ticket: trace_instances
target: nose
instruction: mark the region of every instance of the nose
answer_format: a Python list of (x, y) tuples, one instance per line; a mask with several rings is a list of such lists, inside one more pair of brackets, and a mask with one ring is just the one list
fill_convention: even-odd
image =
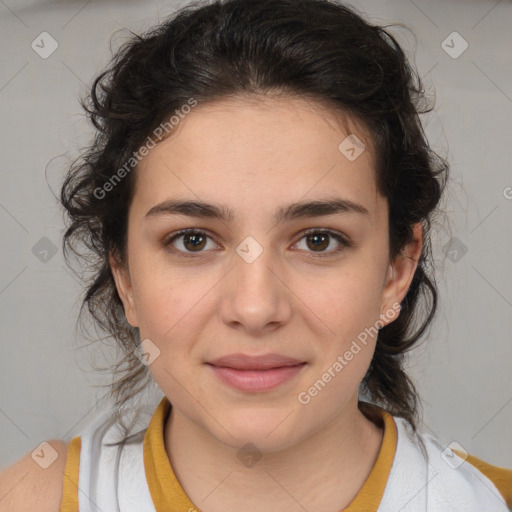
[(289, 321), (292, 311), (292, 305), (293, 293), (287, 284), (284, 267), (280, 265), (272, 251), (267, 250), (250, 240), (246, 245), (242, 243), (237, 249), (237, 253), (233, 260), (233, 266), (231, 270), (222, 281), (220, 313), (222, 321), (228, 326), (243, 330), (254, 336), (273, 331)]

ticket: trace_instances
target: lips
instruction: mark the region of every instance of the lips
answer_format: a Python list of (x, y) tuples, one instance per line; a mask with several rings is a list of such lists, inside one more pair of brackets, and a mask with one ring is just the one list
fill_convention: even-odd
[(268, 354), (261, 356), (251, 356), (239, 353), (222, 357), (207, 363), (216, 377), (226, 385), (239, 391), (253, 393), (270, 391), (279, 387), (292, 379), (301, 372), (307, 363), (296, 359), (277, 354)]
[(239, 370), (268, 370), (274, 368), (279, 368), (303, 364), (305, 362), (282, 355), (273, 353), (260, 356), (252, 356), (240, 353), (232, 354), (208, 362), (208, 364), (219, 367), (231, 368)]

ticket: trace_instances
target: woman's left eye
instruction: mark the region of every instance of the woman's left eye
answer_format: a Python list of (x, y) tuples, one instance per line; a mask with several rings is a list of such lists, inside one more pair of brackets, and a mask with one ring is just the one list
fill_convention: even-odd
[[(350, 247), (350, 242), (338, 233), (328, 230), (322, 230), (315, 229), (307, 231), (300, 240), (305, 240), (307, 245), (308, 244), (316, 249), (312, 253), (319, 252), (321, 254), (312, 254), (313, 257), (324, 257), (324, 252), (326, 257), (327, 256), (338, 253), (347, 247)], [(338, 247), (329, 251), (323, 250), (331, 245), (331, 239), (338, 241)]]
[[(324, 257), (338, 253), (344, 249), (351, 246), (350, 242), (343, 236), (331, 230), (311, 229), (305, 232), (296, 244), (305, 239), (306, 246), (315, 249), (311, 251), (306, 249), (307, 252), (312, 252), (311, 257)], [(172, 252), (178, 253), (179, 256), (190, 257), (195, 257), (194, 253), (201, 254), (207, 245), (207, 240), (212, 238), (204, 231), (199, 229), (187, 229), (181, 231), (166, 239), (163, 244), (165, 247), (172, 246)], [(331, 245), (332, 238), (339, 244), (336, 248), (328, 251), (325, 250)], [(181, 239), (182, 248), (176, 247), (175, 242)]]

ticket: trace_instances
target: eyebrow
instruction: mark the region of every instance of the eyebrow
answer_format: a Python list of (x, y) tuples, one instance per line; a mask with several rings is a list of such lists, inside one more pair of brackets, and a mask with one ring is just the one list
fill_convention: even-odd
[[(369, 215), (368, 209), (358, 203), (346, 199), (336, 198), (332, 199), (293, 203), (277, 209), (274, 215), (274, 222), (280, 223), (296, 219), (326, 216), (340, 213), (344, 214), (351, 213), (355, 213), (363, 215)], [(229, 222), (234, 218), (234, 212), (226, 206), (207, 203), (200, 201), (167, 200), (154, 206), (146, 213), (145, 218), (153, 218), (163, 215), (182, 215), (199, 218), (214, 218)]]

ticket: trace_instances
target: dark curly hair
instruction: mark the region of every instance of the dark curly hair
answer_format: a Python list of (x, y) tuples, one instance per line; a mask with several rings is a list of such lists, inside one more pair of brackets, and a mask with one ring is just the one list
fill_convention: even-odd
[[(89, 96), (80, 102), (96, 129), (94, 141), (69, 168), (59, 197), (69, 219), (63, 239), (63, 250), (67, 264), (69, 248), (93, 274), (86, 286), (79, 318), (86, 305), (97, 325), (114, 340), (121, 353), (113, 374), (120, 377), (110, 384), (116, 410), (146, 387), (150, 373), (134, 352), (140, 343), (139, 331), (128, 324), (109, 264), (109, 254), (125, 265), (128, 212), (134, 192), (137, 166), (129, 173), (125, 165), (173, 113), (177, 113), (193, 99), (201, 104), (237, 95), (252, 97), (280, 94), (313, 99), (364, 127), (375, 153), (377, 189), (388, 200), (390, 260), (394, 260), (413, 238), (412, 225), (421, 223), (423, 230), (423, 248), (412, 283), (401, 305), (400, 316), (380, 330), (372, 362), (360, 386), (370, 399), (394, 415), (405, 418), (416, 433), (418, 416), (418, 393), (404, 369), (404, 356), (424, 334), (437, 309), (437, 294), (429, 233), (434, 214), (440, 213), (439, 203), (448, 177), (448, 162), (432, 151), (418, 115), (433, 111), (421, 81), (396, 39), (383, 27), (372, 24), (354, 9), (331, 0), (219, 0), (191, 3), (175, 12), (170, 18), (141, 35), (133, 34), (117, 51), (107, 69), (95, 79)], [(369, 419), (376, 418), (374, 409), (366, 402), (359, 400), (359, 408)], [(106, 186), (124, 166), (125, 171), (104, 197)], [(421, 297), (426, 303), (420, 308)]]

